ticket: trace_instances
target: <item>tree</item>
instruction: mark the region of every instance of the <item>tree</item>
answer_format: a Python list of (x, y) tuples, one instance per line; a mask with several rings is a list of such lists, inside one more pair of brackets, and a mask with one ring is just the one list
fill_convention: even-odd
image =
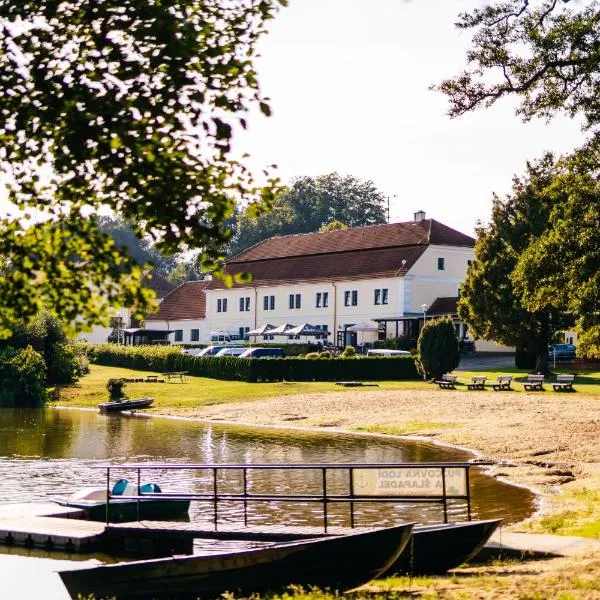
[(147, 237), (139, 238), (132, 227), (122, 219), (102, 216), (99, 220), (100, 229), (111, 236), (118, 248), (126, 251), (129, 256), (139, 264), (146, 264), (151, 265), (153, 269), (161, 275), (166, 277), (174, 269), (177, 264), (177, 259), (173, 256), (167, 257), (158, 252), (152, 244), (152, 240)]
[(549, 225), (539, 237), (535, 238), (519, 258), (513, 276), (516, 291), (520, 294), (524, 306), (529, 310), (535, 311), (550, 306), (557, 310), (565, 309), (574, 315), (578, 332), (578, 354), (600, 356), (600, 256), (600, 181), (593, 175), (590, 163), (597, 164), (598, 157), (581, 154), (560, 161), (560, 170), (544, 193), (553, 207), (549, 219)]
[(233, 129), (246, 126), (244, 116), (254, 105), (267, 115), (270, 107), (260, 93), (253, 62), (256, 41), (284, 0), (227, 0), (163, 2), (100, 0), (86, 3), (74, 0), (39, 0), (35, 2), (0, 0), (0, 171), (8, 188), (9, 198), (21, 212), (21, 219), (0, 218), (0, 304), (5, 335), (11, 324), (48, 309), (68, 323), (79, 317), (82, 324), (98, 323), (109, 305), (140, 306), (140, 315), (152, 298), (141, 286), (146, 275), (99, 227), (93, 215), (106, 206), (133, 226), (137, 236), (151, 235), (159, 251), (170, 255), (187, 246), (202, 248), (206, 263), (218, 267), (222, 247), (231, 234), (222, 224), (233, 212), (235, 201), (271, 202), (275, 181), (258, 188), (243, 164), (230, 158)]
[(320, 227), (319, 232), (325, 232), (339, 230), (343, 230), (348, 229), (348, 226), (340, 221), (334, 220)]
[(236, 254), (249, 247), (273, 236), (315, 232), (332, 222), (337, 221), (348, 227), (353, 227), (385, 223), (385, 196), (375, 188), (373, 181), (362, 181), (352, 176), (341, 177), (337, 172), (313, 178), (308, 176), (300, 177), (293, 180), (291, 186), (285, 190), (274, 200), (270, 212), (256, 216), (255, 212), (241, 214), (238, 218), (235, 236), (230, 248), (230, 254)]
[(179, 261), (175, 267), (171, 270), (167, 276), (168, 281), (177, 285), (180, 285), (187, 281), (196, 281), (204, 279), (205, 275), (201, 270), (199, 265), (197, 253), (196, 254)]
[(474, 260), (468, 268), (465, 280), (461, 287), (457, 314), (466, 322), (475, 337), (499, 342), (536, 355), (536, 370), (543, 373), (547, 370), (548, 352), (547, 348), (557, 331), (563, 330), (572, 324), (565, 303), (542, 302), (533, 310), (528, 310), (515, 279), (514, 272), (521, 258), (535, 240), (547, 230), (552, 209), (556, 204), (566, 200), (564, 196), (549, 197), (545, 192), (556, 176), (557, 169), (552, 155), (548, 154), (536, 163), (528, 163), (524, 178), (514, 177), (513, 192), (504, 200), (494, 197), (491, 221), (487, 227), (480, 226), (477, 230)]
[(454, 324), (449, 317), (428, 320), (422, 329), (417, 342), (417, 357), (416, 362), (419, 372), (429, 379), (439, 380), (444, 374), (453, 371), (460, 363), (460, 352)]
[(471, 48), (466, 55), (470, 67), (459, 75), (442, 82), (437, 88), (448, 96), (450, 103), (449, 115), (457, 116), (481, 107), (489, 107), (501, 98), (513, 95), (522, 98), (517, 113), (527, 120), (534, 116), (549, 118), (557, 113), (564, 112), (571, 116), (582, 115), (588, 128), (595, 129), (600, 123), (599, 85), (600, 81), (600, 14), (598, 2), (576, 3), (569, 0), (503, 0), (491, 3), (484, 8), (459, 15), (458, 29), (475, 30)]

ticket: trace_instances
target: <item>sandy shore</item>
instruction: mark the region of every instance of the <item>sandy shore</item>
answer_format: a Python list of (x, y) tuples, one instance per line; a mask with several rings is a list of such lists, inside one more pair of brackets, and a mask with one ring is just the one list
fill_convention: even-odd
[(481, 457), (496, 462), (491, 472), (496, 476), (528, 487), (546, 497), (554, 496), (563, 485), (575, 480), (580, 480), (600, 472), (600, 399), (593, 396), (546, 391), (542, 393), (500, 392), (455, 392), (433, 389), (429, 391), (383, 391), (349, 390), (337, 393), (297, 395), (271, 398), (259, 401), (212, 405), (199, 408), (178, 410), (170, 414), (212, 421), (265, 426), (314, 428), (345, 431), (367, 430), (390, 434), (410, 435), (471, 450)]

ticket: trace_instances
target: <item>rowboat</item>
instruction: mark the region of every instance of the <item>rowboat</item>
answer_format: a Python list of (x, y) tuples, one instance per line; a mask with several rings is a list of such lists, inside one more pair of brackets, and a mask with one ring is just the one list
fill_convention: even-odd
[(72, 598), (94, 594), (96, 598), (116, 596), (119, 600), (138, 599), (157, 599), (216, 598), (227, 592), (238, 594), (248, 594), (282, 589), (292, 584), (342, 590), (350, 589), (361, 585), (383, 573), (394, 562), (409, 540), (413, 524), (407, 523), (392, 527), (371, 529), (357, 533), (276, 544), (270, 547), (206, 556), (180, 556), (107, 565), (59, 572), (60, 576)]
[[(165, 519), (187, 514), (190, 506), (190, 500), (174, 499), (163, 499), (156, 496), (162, 493), (160, 486), (154, 483), (147, 483), (138, 487), (132, 484), (125, 479), (121, 479), (114, 484), (109, 497), (105, 488), (84, 488), (72, 494), (66, 499), (59, 498), (54, 500), (57, 504), (84, 510), (88, 520), (101, 521), (107, 520), (107, 505), (108, 507), (108, 519), (112, 522), (121, 522), (142, 519)], [(151, 498), (131, 498), (141, 496), (145, 494), (153, 494)]]
[(117, 401), (113, 401), (97, 404), (98, 407), (102, 413), (126, 411), (127, 410), (136, 410), (150, 407), (154, 401), (154, 398), (144, 397), (145, 398), (129, 399), (122, 399)]
[(388, 574), (399, 573), (414, 575), (441, 574), (466, 562), (478, 554), (502, 520), (494, 519), (429, 525), (417, 525), (413, 528), (413, 532), (409, 543), (390, 568)]

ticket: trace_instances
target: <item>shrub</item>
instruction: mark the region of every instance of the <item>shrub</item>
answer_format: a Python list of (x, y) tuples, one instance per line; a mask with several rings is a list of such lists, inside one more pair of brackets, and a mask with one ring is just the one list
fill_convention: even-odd
[(306, 353), (305, 359), (319, 359), (320, 357), (320, 353), (318, 352), (311, 352), (307, 354)]
[(356, 355), (356, 349), (351, 345), (347, 345), (342, 352), (341, 355), (342, 358), (348, 358), (355, 357)]
[(392, 338), (388, 338), (382, 342), (376, 342), (374, 347), (381, 348), (400, 350), (412, 351), (416, 348), (417, 342), (417, 338), (413, 336), (409, 335), (403, 335), (396, 337)]
[(124, 391), (125, 386), (126, 388), (126, 383), (123, 379), (117, 378), (112, 378), (107, 381), (106, 388), (109, 393), (109, 401), (117, 401), (123, 398), (127, 397)]
[(456, 336), (454, 324), (450, 318), (430, 319), (424, 326), (419, 337), (417, 347), (417, 367), (422, 375), (428, 378), (440, 379), (442, 375), (453, 370), (460, 364), (460, 354), (458, 340)]
[(322, 359), (331, 359), (332, 357), (332, 355), (330, 351), (326, 350), (319, 353), (319, 358)]
[(46, 378), (46, 367), (43, 356), (28, 345), (27, 347), (21, 350), (10, 347), (6, 347), (0, 351), (0, 398), (3, 406), (36, 406), (44, 403), (48, 398), (45, 382)]

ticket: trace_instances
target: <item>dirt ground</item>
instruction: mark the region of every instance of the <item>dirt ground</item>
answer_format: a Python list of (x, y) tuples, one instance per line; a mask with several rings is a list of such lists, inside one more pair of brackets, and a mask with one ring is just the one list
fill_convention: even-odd
[(207, 406), (203, 408), (177, 411), (177, 415), (205, 420), (262, 426), (295, 427), (348, 431), (364, 430), (419, 437), (472, 450), (482, 458), (494, 461), (493, 475), (526, 486), (543, 495), (552, 494), (562, 484), (600, 472), (600, 399), (594, 396), (548, 392), (538, 393), (473, 391), (468, 393), (433, 389), (429, 391), (404, 390), (400, 391), (373, 391), (359, 390), (336, 393), (299, 395), (271, 398), (259, 401)]

